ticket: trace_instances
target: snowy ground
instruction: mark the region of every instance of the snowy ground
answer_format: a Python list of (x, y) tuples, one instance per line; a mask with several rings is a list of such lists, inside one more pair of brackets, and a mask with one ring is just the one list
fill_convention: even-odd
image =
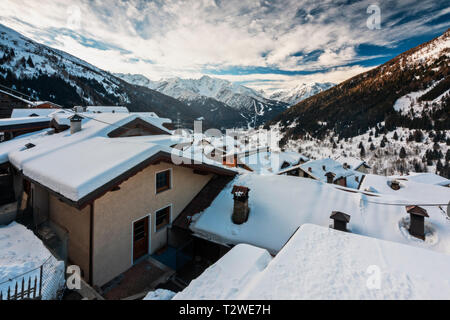
[[(450, 267), (450, 256), (396, 243), (356, 235), (313, 225), (303, 225), (278, 255), (271, 261), (267, 252), (259, 248), (243, 245), (237, 246), (195, 280), (182, 292), (175, 296), (174, 300), (183, 299), (193, 300), (204, 299), (239, 299), (260, 300), (283, 299), (331, 299), (335, 300), (358, 299), (387, 299), (391, 300), (406, 299), (450, 299), (450, 280), (446, 275)], [(241, 256), (250, 257), (243, 261)]]
[(56, 260), (37, 237), (32, 232), (21, 225), (14, 222), (7, 226), (0, 226), (0, 289), (3, 293), (4, 298), (9, 286), (13, 289), (17, 281), (21, 282), (23, 277), (26, 283), (31, 276), (34, 281), (34, 277), (39, 274), (39, 270), (33, 270), (45, 263), (44, 274), (48, 276), (43, 278), (43, 285), (42, 289), (43, 295), (43, 299), (52, 299), (56, 298), (56, 294), (64, 285), (64, 262)]
[(143, 300), (147, 300), (149, 301), (154, 300), (152, 301), (170, 300), (177, 294), (171, 291), (162, 289), (158, 289), (158, 290), (150, 292), (149, 292)]

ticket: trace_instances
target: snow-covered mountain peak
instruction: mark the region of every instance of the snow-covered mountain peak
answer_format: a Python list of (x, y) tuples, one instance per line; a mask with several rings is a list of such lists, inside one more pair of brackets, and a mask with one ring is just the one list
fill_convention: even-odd
[(313, 83), (302, 83), (298, 85), (291, 89), (283, 89), (275, 91), (270, 95), (270, 99), (282, 101), (291, 105), (295, 105), (301, 101), (306, 99), (330, 88), (334, 86), (334, 84), (329, 82), (323, 83), (311, 82)]

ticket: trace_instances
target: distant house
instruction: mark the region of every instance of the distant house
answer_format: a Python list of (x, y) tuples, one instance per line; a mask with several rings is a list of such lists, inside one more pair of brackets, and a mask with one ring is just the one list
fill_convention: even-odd
[(364, 176), (361, 172), (353, 170), (349, 166), (344, 166), (340, 163), (330, 158), (310, 161), (299, 166), (299, 177), (309, 178), (328, 183), (356, 189), (360, 189), (359, 188)]
[(38, 102), (34, 101), (30, 101), (27, 96), (24, 95), (13, 90), (0, 89), (0, 119), (4, 118), (8, 118), (12, 117), (13, 109), (46, 109), (63, 108), (58, 105), (51, 102), (45, 101), (40, 101)]
[(0, 119), (0, 133), (2, 137), (0, 138), (0, 142), (7, 141), (12, 139), (18, 136), (42, 130), (50, 127), (51, 122), (52, 118), (45, 116), (41, 116), (32, 113), (30, 116), (21, 118), (10, 118)]
[(372, 168), (363, 160), (353, 157), (346, 157), (340, 156), (335, 159), (335, 160), (341, 164), (344, 168), (346, 168), (363, 173), (369, 173), (368, 170)]
[(102, 286), (130, 268), (141, 258), (155, 252), (168, 245), (171, 224), (205, 186), (218, 177), (234, 177), (236, 172), (217, 164), (203, 162), (198, 159), (195, 163), (185, 154), (171, 148), (175, 141), (163, 124), (169, 120), (150, 116), (119, 113), (98, 114), (84, 118), (82, 113), (77, 119), (63, 112), (57, 115), (60, 125), (77, 121), (77, 131), (71, 126), (71, 133), (67, 130), (57, 134), (44, 135), (33, 139), (29, 148), (24, 147), (25, 140), (10, 141), (0, 146), (0, 156), (3, 148), (7, 150), (7, 158), (11, 167), (17, 199), (25, 199), (33, 214), (33, 222), (37, 229), (44, 225), (51, 228), (58, 237), (68, 239), (68, 259), (70, 263), (80, 266), (84, 277), (92, 285)]

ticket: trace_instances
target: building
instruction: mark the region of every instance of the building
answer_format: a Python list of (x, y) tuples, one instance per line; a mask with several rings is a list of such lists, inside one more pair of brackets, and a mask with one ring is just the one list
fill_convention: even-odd
[(450, 291), (446, 277), (450, 264), (450, 256), (425, 249), (383, 240), (342, 232), (311, 224), (305, 224), (299, 228), (274, 259), (266, 250), (254, 246), (243, 244), (238, 245), (191, 283), (186, 289), (175, 296), (173, 300), (342, 300), (393, 300), (448, 299)]
[(8, 118), (12, 117), (13, 109), (48, 109), (63, 108), (58, 105), (51, 102), (45, 101), (30, 101), (28, 96), (22, 94), (13, 90), (9, 89), (0, 89), (0, 119), (4, 118)]
[(298, 166), (298, 176), (300, 177), (309, 178), (327, 183), (339, 185), (345, 187), (356, 189), (359, 189), (360, 185), (364, 178), (364, 174), (358, 171), (353, 170), (348, 166), (344, 166), (337, 161), (330, 158), (323, 159), (306, 162)]
[[(7, 157), (14, 179), (14, 189), (18, 199), (25, 199), (33, 214), (33, 221), (38, 233), (40, 226), (50, 227), (59, 238), (68, 240), (67, 254), (69, 262), (81, 267), (84, 278), (92, 285), (102, 286), (130, 268), (141, 258), (159, 250), (168, 244), (171, 224), (199, 192), (216, 177), (234, 177), (236, 172), (217, 164), (204, 162), (200, 159), (192, 159), (172, 148), (178, 142), (163, 125), (169, 120), (156, 117), (121, 113), (103, 113), (81, 119), (81, 130), (69, 131), (53, 134), (45, 134), (32, 140), (28, 148), (22, 148), (26, 140), (11, 141), (0, 147), (0, 155), (2, 148), (7, 149)], [(69, 123), (73, 113), (63, 111), (55, 115), (60, 124)]]
[(341, 164), (344, 168), (346, 168), (363, 173), (368, 173), (371, 168), (365, 161), (354, 157), (348, 157), (340, 156), (335, 159), (335, 160)]

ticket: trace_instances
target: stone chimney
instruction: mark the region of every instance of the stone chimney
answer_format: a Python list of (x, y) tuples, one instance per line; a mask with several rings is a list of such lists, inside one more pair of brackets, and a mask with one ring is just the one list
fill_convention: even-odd
[(71, 134), (74, 134), (82, 130), (82, 121), (84, 118), (77, 114), (76, 114), (70, 118), (70, 126)]
[(333, 211), (331, 216), (330, 217), (333, 221), (334, 219), (334, 224), (333, 229), (346, 232), (347, 230), (347, 225), (350, 221), (351, 218), (350, 215), (337, 211)]
[(248, 221), (248, 218), (250, 210), (248, 204), (249, 195), (250, 189), (246, 187), (240, 186), (234, 186), (232, 192), (234, 199), (234, 208), (232, 218), (234, 224), (240, 225)]
[(407, 206), (406, 209), (407, 211), (410, 215), (410, 222), (409, 233), (413, 236), (420, 239), (425, 240), (425, 220), (424, 222), (425, 217), (429, 217), (426, 210), (418, 206)]

